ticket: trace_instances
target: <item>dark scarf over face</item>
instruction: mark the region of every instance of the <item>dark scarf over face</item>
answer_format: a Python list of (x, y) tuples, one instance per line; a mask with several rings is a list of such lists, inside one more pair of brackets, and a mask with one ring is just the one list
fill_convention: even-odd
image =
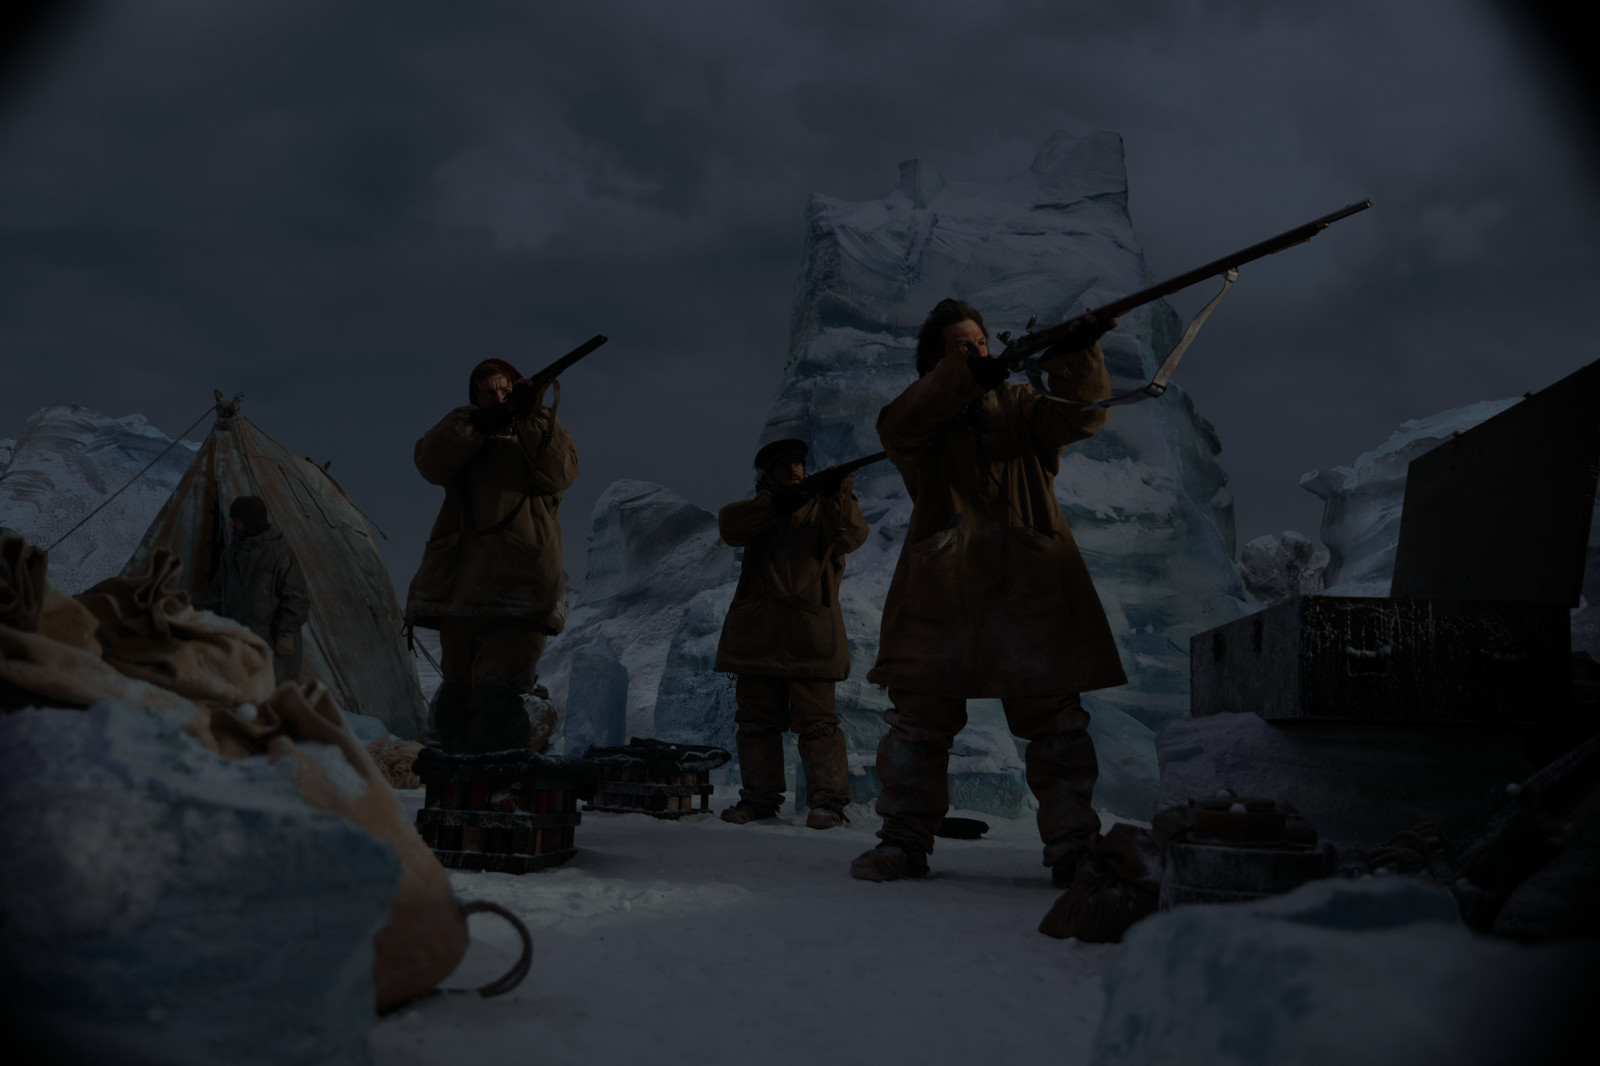
[(253, 496), (243, 496), (235, 499), (230, 507), (230, 518), (240, 520), (244, 526), (241, 536), (252, 537), (258, 535), (268, 527), (268, 517), (265, 503), (261, 498)]

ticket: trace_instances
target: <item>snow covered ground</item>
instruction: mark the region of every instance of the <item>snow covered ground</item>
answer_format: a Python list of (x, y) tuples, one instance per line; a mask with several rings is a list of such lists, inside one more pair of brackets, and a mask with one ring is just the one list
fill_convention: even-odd
[[(739, 827), (704, 814), (673, 822), (641, 815), (586, 812), (577, 833), (578, 854), (562, 867), (525, 875), (450, 871), (459, 898), (496, 901), (524, 918), (535, 942), (533, 969), (516, 991), (500, 997), (433, 996), (376, 1023), (369, 1039), (375, 1066), (617, 1063), (781, 1066), (797, 1064), (1028, 1062), (1087, 1063), (1104, 1002), (1100, 976), (1119, 948), (1054, 940), (1035, 931), (1054, 899), (1033, 820), (979, 815), (992, 826), (983, 841), (939, 841), (928, 880), (875, 884), (850, 879), (848, 860), (874, 844), (878, 819), (868, 808), (851, 807), (849, 826), (823, 832), (808, 829), (790, 807), (776, 820)], [(473, 915), (471, 950), (447, 986), (470, 988), (498, 977), (517, 959), (518, 937), (502, 918)], [(730, 787), (713, 796), (713, 812), (738, 799)], [(422, 804), (422, 790), (400, 793), (409, 813)]]

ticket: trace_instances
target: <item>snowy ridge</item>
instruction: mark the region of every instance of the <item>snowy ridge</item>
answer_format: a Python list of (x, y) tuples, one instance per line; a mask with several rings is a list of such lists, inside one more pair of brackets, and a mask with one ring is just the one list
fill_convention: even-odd
[[(141, 471), (173, 442), (139, 414), (113, 418), (75, 404), (52, 404), (37, 411), (25, 423), (0, 474), (0, 524), (17, 530), (38, 547), (47, 548)], [(181, 440), (141, 477), (50, 553), (50, 576), (57, 586), (74, 595), (119, 572), (187, 468), (200, 444)]]

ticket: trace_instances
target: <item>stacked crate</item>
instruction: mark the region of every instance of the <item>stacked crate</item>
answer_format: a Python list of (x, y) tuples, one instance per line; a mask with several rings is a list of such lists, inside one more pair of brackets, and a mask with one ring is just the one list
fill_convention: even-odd
[(629, 745), (618, 747), (589, 747), (584, 758), (596, 767), (599, 777), (593, 802), (584, 809), (620, 813), (646, 813), (656, 817), (675, 819), (688, 814), (709, 813), (709, 801), (715, 787), (709, 782), (709, 771), (728, 762), (732, 755), (723, 748), (669, 743), (652, 739), (631, 738)]
[(445, 867), (520, 874), (560, 864), (575, 855), (575, 830), (581, 819), (576, 800), (593, 795), (597, 775), (595, 767), (579, 759), (540, 755), (527, 750), (471, 755), (451, 755), (429, 747), (418, 754), (413, 769), (425, 786), (424, 807), (417, 812), (416, 825), (423, 839)]

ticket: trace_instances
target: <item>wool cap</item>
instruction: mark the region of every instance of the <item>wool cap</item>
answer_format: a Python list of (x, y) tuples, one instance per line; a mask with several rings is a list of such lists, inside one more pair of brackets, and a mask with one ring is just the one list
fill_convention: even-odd
[(779, 464), (791, 462), (804, 462), (809, 450), (805, 442), (798, 439), (783, 439), (770, 442), (759, 449), (754, 460), (754, 467), (758, 470), (765, 471)]

